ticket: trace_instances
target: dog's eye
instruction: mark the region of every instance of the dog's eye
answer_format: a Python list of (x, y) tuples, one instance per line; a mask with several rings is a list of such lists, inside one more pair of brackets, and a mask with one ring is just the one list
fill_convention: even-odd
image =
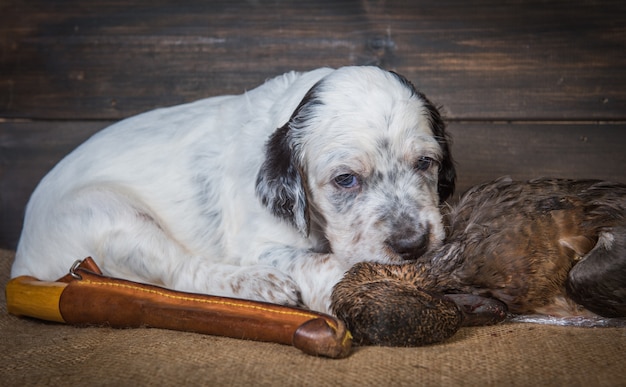
[(425, 171), (429, 169), (434, 164), (435, 160), (432, 158), (424, 156), (423, 156), (421, 157), (420, 157), (415, 165), (415, 169), (419, 171)]
[(349, 174), (342, 174), (334, 178), (334, 182), (339, 186), (343, 188), (352, 188), (356, 187), (359, 183), (357, 178), (355, 175)]

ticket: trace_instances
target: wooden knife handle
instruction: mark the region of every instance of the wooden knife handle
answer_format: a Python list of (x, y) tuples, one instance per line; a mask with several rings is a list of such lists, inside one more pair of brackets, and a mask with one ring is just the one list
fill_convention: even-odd
[(30, 276), (21, 276), (12, 279), (8, 282), (5, 289), (7, 305), (7, 311), (11, 314), (18, 316), (27, 316), (49, 321), (60, 322), (65, 322), (59, 310), (59, 301), (63, 292), (68, 285), (67, 283), (57, 282), (44, 282)]

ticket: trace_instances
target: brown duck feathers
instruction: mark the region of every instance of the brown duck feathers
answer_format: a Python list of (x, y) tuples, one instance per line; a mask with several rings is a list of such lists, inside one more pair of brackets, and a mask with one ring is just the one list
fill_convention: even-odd
[[(401, 265), (386, 265), (362, 263), (354, 267), (337, 286), (333, 295), (333, 309), (354, 333), (356, 342), (391, 345), (416, 345), (439, 341), (453, 334), (459, 325), (477, 325), (503, 320), (506, 311), (517, 314), (542, 314), (560, 317), (598, 315), (608, 317), (626, 317), (626, 185), (594, 180), (541, 179), (523, 182), (502, 178), (473, 188), (464, 195), (456, 206), (450, 208), (447, 214), (448, 234), (445, 244), (414, 261)], [(384, 324), (392, 318), (404, 320), (402, 334)], [(428, 302), (433, 298), (438, 300), (445, 294), (456, 303)], [(407, 288), (415, 296), (406, 298)], [(452, 309), (459, 313), (455, 319)]]

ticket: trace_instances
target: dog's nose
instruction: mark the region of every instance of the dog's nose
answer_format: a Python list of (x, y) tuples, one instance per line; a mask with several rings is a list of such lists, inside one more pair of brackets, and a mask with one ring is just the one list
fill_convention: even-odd
[(401, 257), (406, 260), (411, 260), (416, 259), (423, 255), (428, 250), (429, 242), (428, 233), (423, 233), (410, 232), (406, 233), (400, 233), (391, 237), (387, 240), (387, 244)]

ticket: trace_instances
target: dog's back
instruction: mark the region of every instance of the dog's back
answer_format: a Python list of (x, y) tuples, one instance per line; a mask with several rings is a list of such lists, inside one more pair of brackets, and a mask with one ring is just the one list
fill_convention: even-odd
[[(222, 180), (229, 175), (248, 176), (244, 180), (252, 183), (262, 159), (263, 148), (258, 146), (279, 126), (286, 122), (303, 95), (292, 95), (311, 86), (331, 69), (320, 69), (306, 74), (293, 72), (277, 77), (242, 95), (213, 97), (187, 104), (153, 110), (124, 120), (100, 131), (68, 155), (47, 174), (33, 193), (27, 207), (24, 224), (11, 276), (32, 275), (42, 279), (53, 280), (66, 273), (73, 261), (107, 249), (97, 240), (106, 238), (98, 232), (116, 216), (122, 217), (124, 209), (169, 227), (165, 231), (180, 240), (182, 245), (210, 255), (218, 256), (225, 242), (222, 235), (207, 231), (227, 228), (213, 223), (237, 221), (233, 215), (216, 213), (206, 201), (220, 201), (220, 195), (232, 195), (231, 190), (248, 190), (246, 200), (253, 200), (253, 186), (224, 188), (233, 183)], [(105, 270), (112, 267), (106, 262), (99, 262)], [(97, 214), (92, 209), (99, 206), (103, 210)], [(112, 273), (128, 277), (131, 273)], [(302, 87), (293, 87), (295, 83), (303, 83)], [(205, 168), (193, 168), (202, 163)], [(215, 173), (226, 168), (227, 173)], [(99, 215), (101, 219), (93, 221)]]

